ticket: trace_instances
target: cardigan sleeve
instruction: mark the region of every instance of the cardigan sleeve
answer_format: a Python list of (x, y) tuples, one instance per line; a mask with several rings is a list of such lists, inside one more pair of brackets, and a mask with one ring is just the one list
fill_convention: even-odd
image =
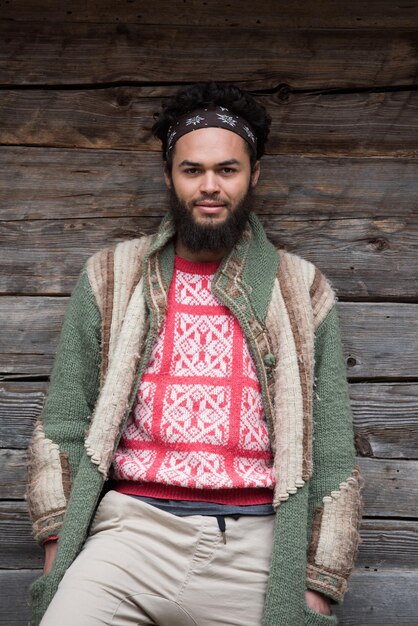
[(361, 513), (361, 479), (355, 456), (351, 409), (336, 306), (335, 302), (319, 325), (315, 335), (315, 389), (313, 411), (314, 426), (313, 457), (313, 472), (309, 487), (309, 514), (311, 532), (309, 540), (306, 587), (324, 594), (334, 601), (341, 602), (347, 589), (347, 580), (352, 570), (359, 542), (359, 528)]
[(59, 535), (71, 489), (72, 482), (77, 470), (84, 447), (84, 439), (99, 388), (100, 348), (100, 316), (89, 282), (86, 269), (83, 269), (70, 300), (62, 330), (47, 396), (43, 410), (36, 423), (28, 451), (28, 470), (27, 499), (29, 511), (32, 520), (34, 537), (41, 544), (47, 539)]

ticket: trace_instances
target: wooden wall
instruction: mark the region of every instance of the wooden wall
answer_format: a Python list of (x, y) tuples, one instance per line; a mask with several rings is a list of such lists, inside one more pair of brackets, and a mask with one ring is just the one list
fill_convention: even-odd
[(105, 245), (154, 230), (165, 208), (159, 149), (151, 134), (152, 117), (162, 100), (181, 85), (204, 79), (229, 80), (255, 92), (273, 115), (272, 134), (259, 186), (258, 210), (272, 240), (318, 264), (337, 288), (360, 463), (366, 480), (362, 545), (344, 608), (338, 611), (343, 626), (417, 625), (418, 619), (416, 592), (418, 581), (418, 280), (418, 2), (395, 3), (390, 0), (211, 1), (181, 0), (90, 0), (0, 0), (0, 541), (0, 624), (22, 626), (28, 622), (27, 589), (41, 568), (42, 554), (31, 538), (24, 497), (26, 446), (36, 417), (40, 413), (67, 299), (85, 258)]

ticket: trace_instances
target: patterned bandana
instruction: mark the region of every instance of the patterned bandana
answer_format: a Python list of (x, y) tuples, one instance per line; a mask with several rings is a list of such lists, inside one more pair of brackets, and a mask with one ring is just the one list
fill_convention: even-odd
[(190, 132), (201, 128), (214, 127), (223, 128), (231, 131), (237, 134), (247, 141), (254, 153), (256, 152), (257, 144), (257, 138), (247, 122), (241, 117), (235, 114), (228, 109), (220, 106), (215, 108), (196, 109), (181, 116), (171, 125), (168, 132), (166, 158), (168, 158), (176, 142), (184, 135)]

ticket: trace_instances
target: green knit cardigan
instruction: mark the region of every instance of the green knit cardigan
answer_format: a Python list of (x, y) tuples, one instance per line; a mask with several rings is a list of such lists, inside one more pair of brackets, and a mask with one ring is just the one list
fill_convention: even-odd
[[(359, 471), (355, 464), (351, 412), (334, 293), (328, 281), (316, 267), (297, 256), (275, 248), (267, 239), (259, 220), (252, 214), (243, 236), (218, 269), (211, 285), (215, 296), (239, 319), (257, 370), (273, 455), (276, 481), (273, 504), (276, 512), (275, 535), (262, 626), (336, 625), (336, 616), (324, 616), (307, 608), (304, 598), (305, 588), (319, 591), (338, 603), (342, 601), (358, 547), (361, 497)], [(70, 300), (44, 409), (35, 427), (30, 446), (27, 496), (35, 537), (40, 542), (53, 535), (59, 535), (57, 554), (52, 571), (36, 580), (31, 587), (32, 625), (38, 625), (64, 574), (81, 549), (106, 482), (114, 454), (166, 312), (168, 291), (174, 267), (174, 227), (168, 215), (162, 222), (156, 235), (134, 239), (100, 251), (87, 261)]]

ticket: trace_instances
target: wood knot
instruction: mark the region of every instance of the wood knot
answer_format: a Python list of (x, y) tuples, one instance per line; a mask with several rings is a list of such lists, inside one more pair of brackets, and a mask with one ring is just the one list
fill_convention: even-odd
[(367, 438), (357, 433), (355, 435), (355, 446), (356, 450), (361, 457), (372, 457), (374, 456), (371, 444)]
[(289, 85), (285, 84), (281, 84), (278, 86), (277, 93), (277, 97), (280, 102), (287, 102), (289, 99), (291, 90)]
[(122, 92), (117, 94), (116, 101), (119, 107), (126, 107), (131, 103), (131, 99), (129, 95), (125, 93)]
[(357, 361), (355, 357), (351, 355), (346, 359), (346, 363), (349, 368), (351, 368), (357, 365)]
[(389, 243), (386, 239), (380, 237), (378, 238), (372, 239), (368, 242), (377, 252), (383, 251), (389, 248)]

